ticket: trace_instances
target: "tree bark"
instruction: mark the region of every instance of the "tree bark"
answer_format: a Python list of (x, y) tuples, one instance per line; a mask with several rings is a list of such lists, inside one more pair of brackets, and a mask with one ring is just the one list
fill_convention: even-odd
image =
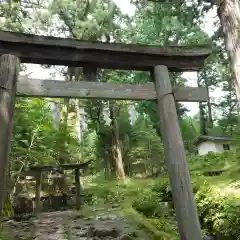
[(193, 190), (191, 183), (190, 176), (186, 159), (182, 137), (181, 135), (179, 123), (177, 115), (175, 100), (172, 93), (172, 89), (167, 66), (154, 66), (154, 77), (157, 96), (157, 104), (160, 121), (160, 125), (164, 147), (166, 165), (168, 170), (171, 186), (174, 204), (176, 211), (176, 215), (180, 237), (181, 240), (202, 240), (201, 230), (194, 197)]
[(36, 176), (36, 184), (35, 195), (36, 203), (35, 214), (38, 214), (40, 211), (40, 203), (41, 205), (40, 199), (41, 195), (40, 197), (41, 191), (41, 174), (42, 176), (41, 172), (37, 172), (35, 178)]
[[(82, 109), (80, 105), (81, 105), (81, 100), (79, 99), (75, 99), (75, 103), (76, 121), (75, 128), (76, 136), (79, 142), (79, 144), (82, 144), (83, 133), (82, 130), (82, 113), (81, 111)], [(82, 68), (78, 67), (77, 67), (73, 69), (74, 73), (74, 81), (81, 81), (81, 75), (83, 75), (83, 73)]]
[(123, 163), (121, 147), (119, 135), (119, 128), (117, 118), (117, 114), (116, 107), (114, 103), (111, 103), (110, 106), (110, 113), (112, 132), (112, 157), (114, 162), (116, 174), (116, 177), (120, 179), (125, 179), (125, 175)]
[[(206, 124), (205, 114), (204, 110), (204, 106), (202, 102), (199, 102), (199, 109), (200, 125), (200, 134), (203, 135), (207, 135)], [(197, 80), (198, 87), (201, 87), (199, 74)]]
[(202, 104), (200, 101), (199, 106), (200, 122), (200, 134), (203, 135), (207, 135), (206, 123), (205, 114), (203, 102)]
[(209, 128), (213, 128), (213, 124), (212, 109), (211, 102), (209, 92), (209, 87), (207, 83), (207, 81), (205, 81), (205, 86), (207, 90), (207, 94), (208, 98), (207, 102), (208, 116), (207, 127)]
[(75, 106), (76, 118), (76, 122), (75, 126), (76, 136), (80, 145), (82, 142), (82, 118), (80, 106), (80, 101), (81, 100), (77, 99), (75, 101)]
[(12, 132), (12, 124), (14, 107), (16, 90), (16, 85), (20, 68), (20, 61), (17, 56), (9, 55), (2, 55), (0, 61), (0, 217), (1, 217), (4, 204), (6, 176), (8, 167), (8, 163), (10, 148)]
[(80, 171), (79, 169), (75, 169), (75, 178), (76, 194), (76, 209), (79, 210), (80, 210), (81, 202), (81, 195), (80, 197), (81, 193), (80, 178)]
[(224, 38), (230, 61), (232, 71), (236, 94), (237, 96), (238, 102), (240, 105), (240, 34), (239, 30), (240, 26), (240, 1), (238, 0), (222, 0), (218, 8), (218, 15), (220, 19), (221, 24), (224, 36)]
[[(69, 156), (67, 155), (69, 155), (66, 148), (66, 137), (68, 133), (68, 122), (70, 106), (70, 99), (66, 98), (64, 98), (64, 102), (62, 110), (62, 120), (61, 129), (58, 130), (61, 131), (59, 141), (57, 145), (58, 145), (59, 155), (58, 160), (60, 164), (65, 164)], [(63, 200), (67, 191), (67, 184), (66, 180), (64, 176), (62, 176), (58, 181), (59, 186), (59, 190), (61, 191), (63, 198)], [(73, 69), (69, 67), (68, 68), (68, 72), (67, 76), (66, 81), (72, 81), (73, 79)], [(64, 172), (65, 171), (60, 172), (63, 174)]]

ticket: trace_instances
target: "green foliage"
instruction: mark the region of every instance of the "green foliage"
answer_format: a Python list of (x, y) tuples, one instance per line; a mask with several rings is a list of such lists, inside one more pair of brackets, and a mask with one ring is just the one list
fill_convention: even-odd
[[(211, 153), (206, 156), (200, 156), (190, 159), (190, 167), (192, 175), (192, 180), (198, 212), (204, 230), (213, 235), (216, 234), (220, 236), (231, 237), (234, 239), (239, 239), (240, 234), (239, 221), (240, 217), (239, 204), (240, 188), (239, 178), (238, 155), (231, 151), (218, 154)], [(174, 216), (173, 212), (168, 210), (161, 205), (161, 202), (172, 202), (172, 197), (168, 179), (161, 177), (161, 179), (155, 181), (143, 190), (141, 195), (134, 200), (132, 204), (132, 207), (147, 217), (165, 217), (169, 219), (170, 216)], [(202, 175), (205, 171), (208, 171), (225, 168), (226, 171), (222, 175), (210, 177), (206, 177)]]
[(172, 240), (179, 239), (178, 233), (176, 231), (177, 229), (175, 223), (168, 219), (164, 218), (147, 218), (132, 208), (130, 206), (129, 208), (123, 209), (123, 214), (131, 220), (136, 223), (138, 223), (138, 226), (143, 229), (152, 234), (154, 240), (165, 240), (170, 239)]
[[(191, 158), (189, 161), (190, 168), (192, 175), (192, 183), (194, 188), (195, 198), (197, 205), (198, 212), (203, 228), (210, 234), (215, 234), (228, 237), (230, 236), (234, 239), (239, 239), (240, 234), (239, 221), (240, 217), (239, 204), (240, 188), (239, 178), (238, 155), (235, 153), (230, 151), (216, 154), (212, 153), (205, 156)], [(152, 216), (156, 216), (160, 217), (165, 216), (169, 218), (173, 213), (160, 208), (160, 202), (166, 201), (168, 202), (173, 201), (168, 179), (162, 177), (161, 179), (154, 181), (154, 184), (144, 189), (143, 194), (132, 203), (134, 208), (148, 217)], [(227, 170), (222, 175), (210, 177), (206, 177), (202, 175), (205, 171), (209, 171), (219, 169), (223, 169)]]
[(13, 208), (10, 200), (5, 200), (4, 205), (3, 212), (3, 216), (6, 217), (12, 217), (13, 215)]
[(18, 98), (15, 107), (15, 113), (13, 127), (12, 150), (10, 154), (8, 189), (11, 198), (16, 194), (22, 191), (28, 190), (30, 194), (33, 190), (29, 183), (23, 186), (18, 184), (19, 179), (23, 171), (29, 167), (35, 165), (44, 165), (73, 162), (79, 162), (79, 152), (80, 148), (74, 136), (71, 135), (71, 128), (66, 129), (63, 123), (59, 124), (59, 130), (54, 127), (52, 115), (48, 100), (38, 99)]
[(118, 208), (123, 215), (139, 225), (142, 228), (151, 233), (154, 237), (154, 239), (178, 239), (178, 235), (176, 231), (176, 221), (172, 217), (171, 211), (161, 204), (161, 198), (159, 198), (159, 193), (153, 190), (154, 182), (153, 180), (145, 179), (129, 179), (124, 182), (114, 181), (106, 181), (101, 175), (85, 181), (85, 194), (87, 202), (96, 206), (101, 206), (104, 202), (104, 206), (110, 207), (113, 205)]
[(118, 36), (121, 31), (120, 24), (125, 18), (116, 5), (113, 1), (102, 1), (98, 0), (86, 1), (79, 1), (75, 2), (71, 1), (63, 1), (59, 0), (57, 1), (53, 1), (50, 5), (50, 9), (53, 16), (57, 16), (64, 23), (61, 30), (64, 31), (69, 31), (69, 35), (79, 39), (90, 40), (88, 39), (95, 40), (100, 39), (104, 37), (113, 35)]
[(151, 189), (147, 189), (145, 190), (144, 190), (139, 198), (134, 201), (132, 205), (134, 209), (135, 209), (143, 214), (147, 217), (164, 217), (164, 213), (165, 207), (160, 205), (160, 200), (156, 192), (152, 192)]
[(205, 183), (196, 194), (196, 199), (198, 211), (200, 216), (210, 232), (214, 234), (218, 234), (222, 236), (229, 236), (236, 237), (233, 239), (239, 239), (240, 230), (239, 225), (240, 214), (239, 207), (239, 182), (235, 182), (228, 185), (223, 185), (223, 182), (221, 185), (215, 184), (217, 185), (209, 184)]
[[(7, 231), (0, 229), (0, 240), (8, 240), (9, 238), (9, 233)], [(0, 227), (1, 229), (1, 225)]]
[[(208, 44), (211, 42), (209, 37), (199, 27), (194, 20), (194, 12), (188, 10), (191, 8), (185, 3), (180, 4), (183, 11), (179, 12), (179, 7), (169, 8), (169, 4), (158, 3), (158, 1), (140, 1), (139, 6), (137, 3), (137, 10), (134, 17), (136, 25), (133, 30), (132, 42), (137, 43), (161, 46), (182, 45), (187, 45), (191, 46), (195, 45)], [(140, 101), (138, 111), (148, 114), (157, 133), (160, 137), (160, 128), (158, 115), (155, 102), (151, 101)], [(173, 73), (169, 75), (174, 86), (181, 86), (186, 85), (186, 80), (179, 74)], [(151, 81), (149, 73), (134, 73), (134, 82), (140, 83), (148, 81)], [(187, 109), (181, 104), (177, 103), (177, 110), (180, 120), (187, 111)], [(190, 144), (186, 144), (189, 148), (191, 150)]]
[(42, 100), (38, 99), (17, 99), (17, 102), (15, 106), (15, 114), (13, 127), (12, 154), (12, 158), (19, 162), (24, 162), (24, 165), (29, 164), (34, 164), (41, 161), (41, 157), (50, 157), (53, 153), (53, 147), (52, 149), (54, 138), (54, 129), (52, 126), (52, 121), (48, 106), (46, 102)]
[(161, 141), (148, 118), (139, 116), (136, 121), (129, 133), (129, 143), (130, 147), (127, 155), (128, 161), (140, 171), (141, 171), (141, 167), (140, 163), (144, 163), (145, 171), (147, 175), (153, 175), (155, 173), (163, 171), (164, 165), (164, 154), (163, 145)]
[(162, 201), (167, 202), (173, 201), (172, 200), (172, 194), (171, 189), (170, 187), (168, 178), (163, 177), (163, 178), (157, 181), (156, 182), (153, 186), (152, 189), (152, 191), (156, 192), (158, 195), (158, 199), (159, 197)]
[(236, 152), (230, 151), (225, 151), (222, 153), (215, 153), (211, 152), (205, 155), (199, 156), (189, 156), (188, 159), (189, 168), (191, 172), (196, 174), (198, 173), (202, 174), (200, 173), (208, 172), (216, 170), (225, 170), (235, 165), (238, 161), (238, 155)]
[(194, 144), (194, 140), (200, 135), (199, 130), (198, 124), (197, 123), (193, 118), (186, 116), (187, 117), (182, 117), (180, 120), (180, 124), (181, 132), (183, 137), (185, 148), (188, 153), (195, 153), (196, 151), (196, 147)]
[[(139, 115), (134, 123), (130, 124), (128, 106), (124, 105), (119, 106), (119, 115), (117, 119), (119, 127), (119, 136), (121, 144), (122, 155), (126, 173), (128, 175), (142, 174), (143, 175), (152, 176), (163, 169), (164, 156), (162, 143), (152, 126), (151, 121), (145, 116)], [(112, 128), (104, 120), (99, 126), (98, 132), (92, 131), (91, 127), (95, 125), (90, 126), (88, 133), (92, 136), (94, 136), (91, 141), (92, 147), (89, 147), (89, 140), (84, 141), (82, 148), (89, 152), (85, 154), (92, 157), (90, 158), (95, 159), (94, 167), (97, 172), (103, 168), (111, 161), (112, 149)]]

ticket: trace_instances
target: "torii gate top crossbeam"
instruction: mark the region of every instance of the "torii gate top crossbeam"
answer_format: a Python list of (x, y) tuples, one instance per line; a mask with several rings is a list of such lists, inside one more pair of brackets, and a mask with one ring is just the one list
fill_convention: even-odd
[(132, 44), (109, 43), (82, 41), (71, 39), (41, 36), (3, 31), (0, 31), (0, 55), (5, 54), (11, 54), (19, 57), (23, 63), (31, 63), (57, 65), (62, 65), (83, 67), (89, 64), (98, 68), (133, 70), (142, 70), (147, 71), (152, 70), (155, 65), (163, 65), (167, 66), (169, 70), (174, 72), (189, 71), (197, 71), (203, 67), (204, 61), (211, 51), (203, 46), (197, 48), (181, 47), (176, 46), (165, 48), (161, 48), (154, 46), (148, 46)]

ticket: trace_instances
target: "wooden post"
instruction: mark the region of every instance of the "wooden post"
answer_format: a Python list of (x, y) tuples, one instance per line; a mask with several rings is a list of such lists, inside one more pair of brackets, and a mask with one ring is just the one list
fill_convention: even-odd
[(41, 185), (41, 171), (38, 171), (35, 176), (36, 176), (36, 182), (35, 197), (36, 201), (35, 212), (37, 215), (40, 211), (40, 201)]
[(79, 210), (80, 210), (81, 201), (80, 196), (81, 198), (80, 194), (81, 192), (80, 179), (80, 171), (79, 169), (75, 169), (75, 178), (76, 194), (76, 209)]
[(16, 85), (18, 77), (20, 66), (20, 61), (18, 57), (11, 55), (6, 54), (1, 56), (0, 61), (0, 215), (1, 217), (4, 204), (5, 188), (5, 181), (8, 164), (12, 131), (12, 123), (16, 90)]
[(167, 67), (165, 66), (156, 66), (154, 69), (154, 77), (157, 96), (157, 105), (160, 118), (160, 124), (162, 137), (163, 141), (167, 167), (170, 180), (174, 204), (175, 206), (178, 225), (181, 240), (202, 240), (201, 230), (192, 188), (190, 178), (189, 172), (185, 155), (183, 142), (180, 130), (174, 97)]

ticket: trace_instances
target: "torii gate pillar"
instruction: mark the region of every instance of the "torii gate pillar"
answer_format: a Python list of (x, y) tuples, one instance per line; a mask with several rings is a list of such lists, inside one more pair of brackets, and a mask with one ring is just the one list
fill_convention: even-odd
[(166, 163), (170, 180), (174, 204), (175, 206), (178, 225), (181, 240), (202, 240), (201, 229), (194, 199), (193, 190), (191, 185), (190, 176), (185, 155), (184, 147), (177, 114), (175, 101), (167, 67), (165, 66), (156, 66), (154, 69), (154, 77), (157, 96), (157, 106), (160, 119), (160, 125), (164, 148)]
[[(0, 194), (5, 194), (5, 184), (6, 172), (8, 164), (12, 131), (12, 126), (13, 114), (16, 92), (16, 86), (19, 72), (20, 68), (20, 61), (18, 57), (11, 55), (7, 54), (1, 56), (0, 61)], [(4, 196), (0, 196), (0, 217), (2, 214), (4, 203)]]

